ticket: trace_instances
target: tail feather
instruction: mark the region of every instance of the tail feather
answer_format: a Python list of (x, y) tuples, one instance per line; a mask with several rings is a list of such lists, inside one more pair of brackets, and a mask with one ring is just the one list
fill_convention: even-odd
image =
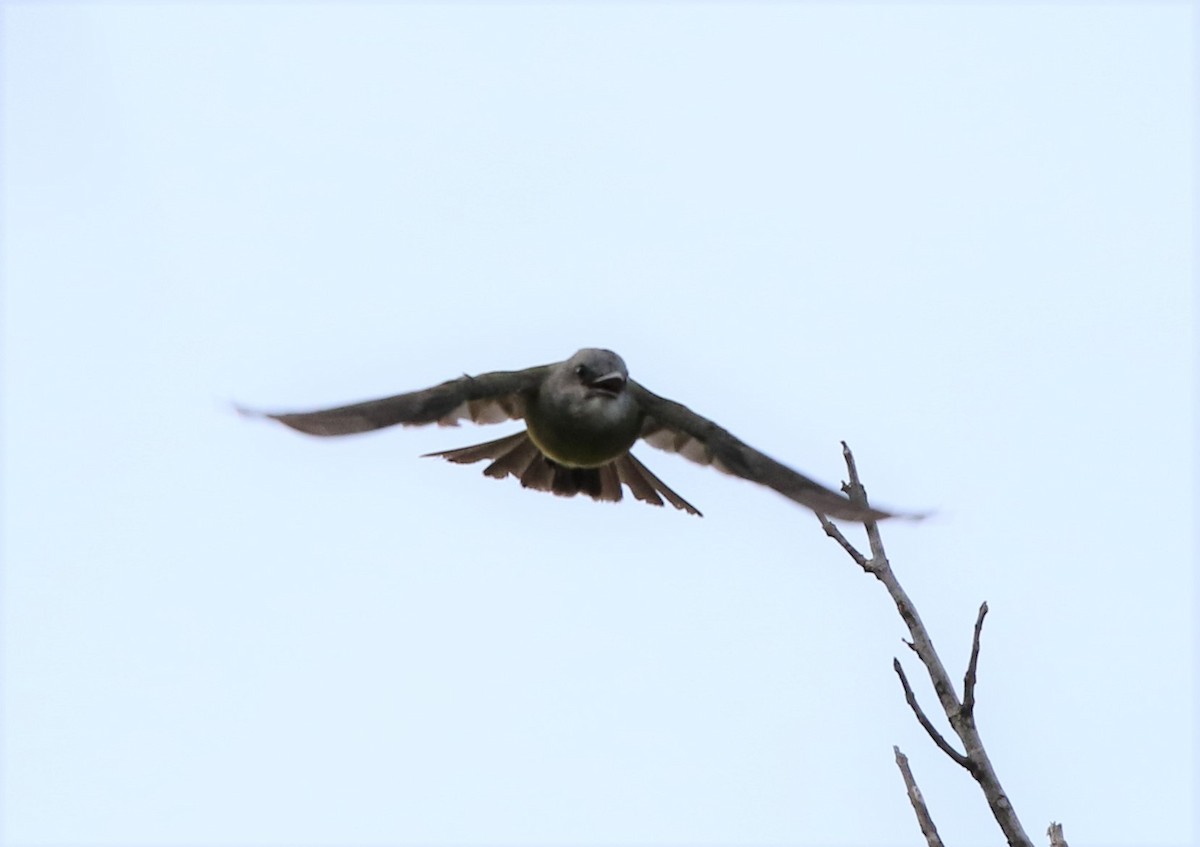
[(636, 499), (658, 506), (663, 506), (663, 497), (676, 508), (697, 515), (702, 514), (668, 487), (634, 457), (628, 453), (608, 464), (594, 468), (577, 468), (560, 465), (544, 455), (524, 431), (506, 437), (472, 446), (427, 454), (461, 464), (475, 463), (487, 459), (493, 460), (484, 470), (485, 475), (499, 479), (510, 475), (518, 478), (523, 487), (568, 497), (583, 493), (598, 501), (617, 502), (623, 498), (622, 485), (628, 487)]
[(517, 477), (521, 478), (528, 468), (540, 458), (541, 453), (529, 438), (523, 438), (518, 441), (484, 470), (484, 474), (490, 477), (501, 479), (511, 474)]
[(520, 478), (523, 487), (543, 491), (553, 491), (555, 465), (549, 461), (539, 451), (538, 458), (532, 461)]
[[(657, 495), (661, 494), (676, 508), (701, 517), (702, 513), (672, 490), (630, 453), (626, 454), (614, 462), (623, 481), (639, 499), (659, 505), (663, 504)], [(648, 486), (650, 497), (640, 495), (639, 491), (646, 493)], [(639, 480), (635, 488), (635, 478)]]
[[(603, 466), (598, 468), (577, 468), (563, 466), (543, 457), (544, 461), (553, 467), (552, 492), (564, 496), (573, 496), (578, 493), (584, 493), (599, 501), (606, 499), (603, 481)], [(616, 494), (616, 500), (620, 499), (619, 488)]]
[(467, 447), (425, 454), (425, 457), (440, 457), (456, 463), (472, 463), (485, 459), (497, 459), (506, 454), (511, 449), (528, 440), (526, 433), (522, 432), (499, 439)]
[(601, 487), (600, 495), (595, 498), (602, 501), (615, 502), (622, 500), (622, 488), (619, 473), (614, 462), (598, 469)]
[(612, 463), (616, 468), (621, 482), (625, 484), (638, 500), (658, 506), (662, 506), (663, 502), (652, 483), (642, 474), (637, 466), (629, 461), (630, 455), (628, 454)]

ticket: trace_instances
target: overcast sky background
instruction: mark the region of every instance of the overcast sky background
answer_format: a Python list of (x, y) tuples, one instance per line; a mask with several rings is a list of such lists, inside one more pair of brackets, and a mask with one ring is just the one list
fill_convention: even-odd
[(421, 388), (460, 374), (554, 362), (587, 345), (614, 348), (649, 389), (685, 403), (771, 455), (834, 485), (845, 476), (838, 441), (847, 439), (877, 503), (938, 512), (929, 522), (884, 527), (892, 562), (959, 680), (979, 602), (988, 600), (976, 716), (996, 768), (1033, 840), (1061, 820), (1072, 845), (1189, 845), (1196, 837), (1193, 445), (1194, 10), (1188, 4), (117, 4), (28, 4), (3, 8), (3, 842), (7, 845), (921, 845), (891, 748), (904, 749), (947, 844), (996, 845), (1001, 837), (973, 781), (932, 746), (906, 707), (890, 661), (899, 655), (930, 713), (937, 703), (887, 595), (822, 534), (814, 516), (777, 495), (642, 445), (637, 455), (704, 514), (555, 498), (420, 455), (496, 437), (517, 426), (411, 429), (323, 441), (231, 415), (229, 402), (301, 410)]

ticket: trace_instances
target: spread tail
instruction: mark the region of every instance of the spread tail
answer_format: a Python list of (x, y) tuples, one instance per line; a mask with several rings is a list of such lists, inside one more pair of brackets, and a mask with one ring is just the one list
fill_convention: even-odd
[(583, 493), (599, 501), (616, 502), (622, 500), (622, 484), (628, 487), (636, 499), (658, 506), (663, 505), (662, 496), (676, 508), (700, 516), (700, 512), (668, 487), (634, 457), (628, 453), (608, 464), (594, 468), (566, 467), (551, 460), (542, 453), (524, 431), (499, 439), (472, 446), (427, 454), (457, 463), (467, 464), (489, 459), (493, 461), (483, 470), (486, 476), (500, 479), (510, 475), (517, 477), (524, 487), (568, 497)]

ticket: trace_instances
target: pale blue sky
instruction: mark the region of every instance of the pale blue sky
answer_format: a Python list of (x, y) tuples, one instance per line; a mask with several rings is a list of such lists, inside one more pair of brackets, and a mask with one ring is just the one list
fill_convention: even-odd
[(1072, 845), (1188, 845), (1196, 838), (1193, 525), (1194, 9), (1182, 4), (101, 4), (7, 4), (3, 10), (3, 841), (6, 845), (685, 844), (921, 845), (891, 751), (904, 748), (947, 843), (993, 845), (1001, 839), (973, 782), (930, 744), (907, 709), (889, 663), (900, 655), (929, 710), (936, 704), (885, 594), (824, 537), (813, 516), (777, 495), (642, 446), (638, 456), (706, 515), (557, 499), (419, 455), (499, 436), (514, 427), (397, 430), (326, 442), (232, 416), (228, 402), (304, 409), (416, 389), (462, 373), (549, 363), (588, 345), (618, 350), (638, 381), (711, 417), (765, 452), (832, 484), (843, 477), (838, 440), (848, 439), (878, 503), (938, 510), (925, 524), (886, 526), (890, 557), (959, 679), (978, 602), (988, 600), (977, 717), (997, 769), (1031, 836), (1060, 820)]

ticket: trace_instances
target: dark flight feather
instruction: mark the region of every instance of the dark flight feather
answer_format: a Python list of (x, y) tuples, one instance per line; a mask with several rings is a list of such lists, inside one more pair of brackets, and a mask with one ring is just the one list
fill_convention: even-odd
[[(589, 364), (618, 365), (623, 379), (624, 363), (611, 351), (583, 350), (566, 362), (515, 371), (501, 371), (457, 378), (423, 390), (324, 410), (296, 413), (261, 413), (238, 408), (244, 414), (270, 418), (309, 435), (332, 436), (364, 432), (395, 425), (457, 425), (462, 419), (482, 424), (524, 419), (550, 376), (560, 381), (571, 372), (585, 379)], [(816, 512), (835, 518), (857, 521), (872, 521), (894, 516), (890, 513), (858, 504), (742, 442), (726, 430), (680, 404), (654, 394), (636, 382), (622, 380), (622, 387), (635, 402), (637, 419), (641, 421), (640, 438), (656, 448), (678, 454), (691, 461), (763, 485)], [(482, 444), (430, 454), (461, 464), (491, 459), (484, 474), (493, 478), (516, 477), (524, 487), (570, 497), (581, 493), (601, 501), (620, 501), (623, 485), (640, 501), (661, 506), (664, 498), (676, 508), (699, 516), (701, 512), (673, 491), (628, 451), (597, 467), (569, 467), (547, 458), (527, 434), (522, 432)]]

